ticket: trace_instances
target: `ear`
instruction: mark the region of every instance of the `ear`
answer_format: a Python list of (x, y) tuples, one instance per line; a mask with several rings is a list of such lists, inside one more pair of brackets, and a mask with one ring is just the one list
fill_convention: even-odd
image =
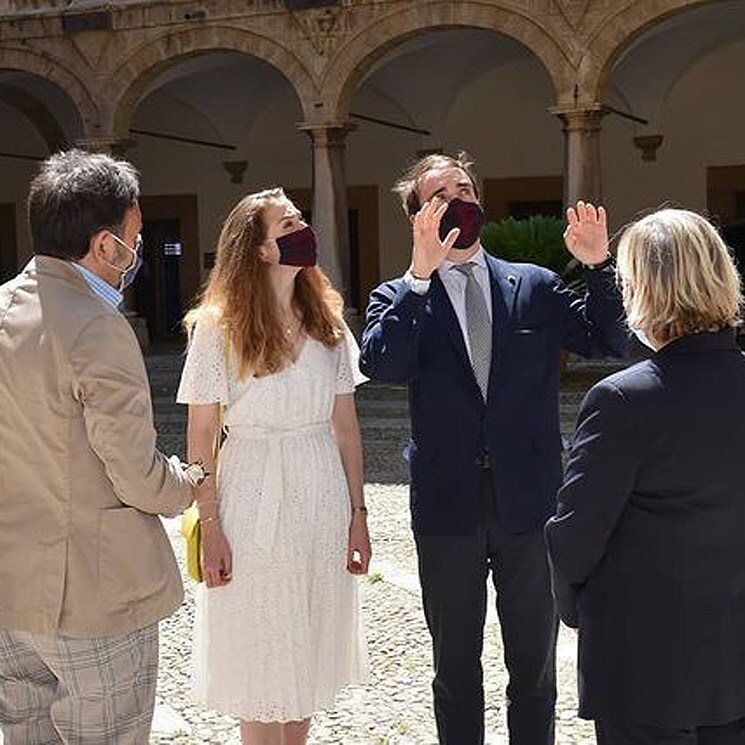
[(89, 242), (87, 255), (92, 258), (97, 258), (106, 252), (107, 231), (103, 230), (100, 230), (92, 235)]

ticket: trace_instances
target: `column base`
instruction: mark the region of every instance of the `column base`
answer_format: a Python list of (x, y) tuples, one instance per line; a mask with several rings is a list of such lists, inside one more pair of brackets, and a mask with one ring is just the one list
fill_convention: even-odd
[(355, 337), (358, 341), (360, 340), (364, 325), (364, 318), (358, 309), (355, 308), (345, 307), (344, 312), (344, 319)]
[(133, 330), (141, 348), (143, 354), (147, 353), (149, 346), (149, 336), (146, 319), (133, 310), (124, 307), (122, 312), (126, 319), (129, 323)]

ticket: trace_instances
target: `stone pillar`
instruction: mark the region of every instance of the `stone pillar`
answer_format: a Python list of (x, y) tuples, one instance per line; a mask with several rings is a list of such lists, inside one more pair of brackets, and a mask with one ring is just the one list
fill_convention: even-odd
[(551, 112), (560, 118), (565, 136), (564, 193), (565, 206), (575, 204), (579, 199), (598, 204), (602, 202), (602, 178), (600, 144), (601, 122), (604, 112), (601, 104), (595, 103), (582, 106), (552, 108)]
[(350, 314), (355, 314), (357, 309), (350, 308), (351, 286), (351, 263), (349, 238), (348, 212), (344, 149), (346, 135), (354, 126), (337, 122), (317, 124), (301, 124), (300, 128), (310, 136), (312, 144), (312, 223), (317, 236), (319, 249), (319, 262), (334, 285), (342, 294)]
[[(108, 154), (116, 158), (122, 158), (127, 150), (134, 146), (135, 142), (133, 140), (110, 137), (97, 137), (79, 140), (74, 143), (76, 147), (91, 152)], [(146, 320), (129, 306), (134, 296), (133, 290), (129, 289), (125, 293), (121, 311), (130, 324), (143, 351), (147, 351), (149, 347), (149, 334)]]
[(91, 137), (93, 138), (78, 139), (74, 144), (77, 148), (91, 152), (98, 153), (103, 153), (118, 158), (123, 158), (126, 151), (134, 147), (136, 143), (134, 140), (126, 138), (102, 137)]

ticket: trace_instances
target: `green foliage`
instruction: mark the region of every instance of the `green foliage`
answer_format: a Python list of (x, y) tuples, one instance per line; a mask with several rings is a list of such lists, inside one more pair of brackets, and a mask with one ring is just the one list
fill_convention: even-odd
[(518, 220), (509, 217), (498, 222), (489, 222), (482, 228), (481, 243), (488, 253), (508, 261), (532, 263), (551, 269), (568, 281), (573, 281), (580, 270), (565, 247), (563, 236), (567, 222), (558, 218), (540, 215)]

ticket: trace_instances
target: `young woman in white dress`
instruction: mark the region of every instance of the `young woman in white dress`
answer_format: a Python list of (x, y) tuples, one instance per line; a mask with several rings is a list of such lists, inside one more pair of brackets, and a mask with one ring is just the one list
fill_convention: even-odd
[[(193, 682), (198, 703), (240, 718), (242, 743), (253, 745), (301, 745), (306, 742), (312, 712), (332, 706), (337, 692), (347, 684), (365, 681), (367, 660), (354, 575), (366, 573), (371, 554), (363, 492), (361, 440), (354, 399), (354, 386), (363, 380), (356, 367), (357, 345), (342, 319), (342, 300), (317, 265), (314, 233), (280, 188), (248, 195), (231, 211), (220, 234), (215, 265), (199, 306), (187, 316), (190, 342), (177, 400), (188, 405), (188, 458), (201, 461), (209, 475), (195, 491), (202, 528), (201, 562), (205, 581), (197, 590)], [(224, 407), (225, 439), (216, 469), (213, 454), (219, 434), (220, 407)]]

